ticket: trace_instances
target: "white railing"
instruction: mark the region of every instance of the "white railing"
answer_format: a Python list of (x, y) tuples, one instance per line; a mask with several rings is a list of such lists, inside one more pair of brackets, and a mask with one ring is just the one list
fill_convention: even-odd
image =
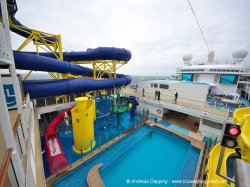
[(5, 31), (3, 26), (1, 22), (0, 23), (0, 61), (5, 62), (6, 62), (7, 57), (6, 42)]
[[(200, 110), (208, 113), (212, 113), (218, 115), (227, 117), (228, 115), (228, 111), (218, 110), (219, 109), (209, 107), (209, 103), (205, 102), (198, 101), (190, 99), (179, 97), (178, 98), (176, 104), (175, 101), (175, 97), (173, 96), (161, 94), (160, 97), (160, 101), (163, 102), (167, 103), (174, 104), (186, 107), (193, 109)], [(142, 97), (142, 92), (133, 90), (128, 88), (124, 89), (122, 89), (122, 93), (127, 94), (134, 95), (140, 97)], [(146, 98), (151, 100), (155, 100), (155, 97), (153, 93), (150, 95), (146, 93), (144, 94), (144, 98)]]
[(36, 178), (35, 159), (35, 145), (34, 126), (34, 113), (33, 104), (30, 99), (29, 95), (27, 94), (25, 97), (23, 104), (23, 111), (25, 118), (26, 125), (28, 128), (28, 139), (27, 154), (26, 181), (26, 186), (36, 186)]
[(6, 6), (6, 1), (1, 1), (1, 11), (0, 16), (2, 19), (0, 22), (0, 64), (3, 63), (9, 64), (13, 64), (10, 57), (11, 56), (10, 53), (12, 53), (11, 46), (10, 34), (8, 22), (8, 14)]

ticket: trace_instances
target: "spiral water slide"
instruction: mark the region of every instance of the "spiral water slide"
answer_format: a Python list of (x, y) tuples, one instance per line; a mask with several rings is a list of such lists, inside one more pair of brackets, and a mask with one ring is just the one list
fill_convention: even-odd
[[(87, 51), (75, 52), (64, 52), (63, 55), (64, 60), (59, 60), (55, 59), (55, 55), (52, 53), (39, 53), (39, 55), (33, 52), (22, 52), (14, 51), (14, 55), (15, 63), (17, 69), (28, 70), (51, 72), (55, 72), (65, 74), (80, 75), (88, 77), (93, 77), (93, 70), (82, 66), (69, 63), (75, 61), (87, 61), (104, 60), (127, 61), (131, 60), (131, 52), (123, 48), (105, 47), (99, 47), (94, 49), (88, 49)], [(120, 74), (116, 74), (116, 79), (105, 79), (109, 77), (105, 74), (102, 80), (96, 80), (85, 78), (72, 79), (54, 80), (28, 80), (23, 82), (24, 88), (30, 95), (32, 99), (77, 93), (87, 92), (89, 91), (105, 89), (111, 89), (117, 87), (125, 86), (131, 83), (131, 77), (127, 75)], [(23, 37), (28, 38), (33, 30), (21, 24), (15, 17), (17, 10), (16, 0), (7, 0), (8, 4), (8, 10), (11, 22), (15, 25), (20, 27), (23, 29), (17, 29), (14, 27), (10, 27), (11, 31), (12, 31)], [(53, 42), (58, 39), (49, 37), (47, 40)], [(47, 35), (43, 34), (44, 38)]]
[[(117, 79), (108, 79), (96, 80), (85, 78), (68, 79), (56, 80), (28, 80), (23, 82), (24, 88), (30, 95), (32, 99), (36, 98), (40, 98), (61, 95), (65, 95), (69, 94), (86, 92), (96, 90), (107, 89), (111, 89), (117, 87), (125, 86), (131, 83), (131, 77), (127, 75), (120, 74), (116, 74)], [(65, 74), (80, 75), (84, 76), (93, 77), (93, 70), (89, 68), (84, 67), (75, 64), (71, 64), (68, 62), (41, 55), (50, 55), (49, 53), (47, 54), (38, 55), (30, 53), (14, 51), (15, 64), (17, 69), (28, 70), (42, 71), (49, 72), (55, 72)], [(131, 54), (128, 50), (120, 48), (103, 47), (99, 47), (85, 52), (73, 52), (69, 53), (65, 52), (66, 59), (72, 61), (92, 59), (97, 60), (107, 60), (109, 57), (109, 60), (120, 60), (127, 61), (131, 58)], [(104, 74), (104, 78), (108, 76)]]

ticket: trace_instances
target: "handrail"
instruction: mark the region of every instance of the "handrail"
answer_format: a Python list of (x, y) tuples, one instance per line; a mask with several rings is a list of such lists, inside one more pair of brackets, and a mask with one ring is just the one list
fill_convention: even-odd
[(11, 148), (7, 149), (7, 150), (5, 154), (5, 156), (3, 162), (3, 163), (0, 170), (1, 175), (0, 176), (0, 187), (4, 187), (4, 184), (5, 180), (9, 165), (10, 162), (13, 149), (14, 148)]
[[(179, 96), (176, 104), (179, 105), (183, 106), (200, 110), (203, 110), (204, 112), (208, 112), (223, 116), (228, 115), (228, 113), (227, 111), (219, 110), (214, 108), (210, 108), (208, 105), (210, 104), (206, 102), (197, 101), (190, 99), (180, 97)], [(161, 94), (160, 102), (161, 101), (168, 103), (175, 103), (174, 100), (174, 96), (167, 95), (163, 94)], [(142, 96), (142, 92), (138, 91), (134, 92), (131, 90), (131, 91), (128, 89), (124, 89), (123, 88), (122, 93), (127, 94), (132, 94), (137, 96), (140, 97)], [(154, 95), (144, 94), (144, 96), (145, 98), (154, 100), (155, 99)]]
[(13, 128), (13, 132), (14, 138), (17, 132), (17, 130), (20, 124), (21, 120), (21, 114), (18, 114), (17, 118), (16, 119), (15, 124)]

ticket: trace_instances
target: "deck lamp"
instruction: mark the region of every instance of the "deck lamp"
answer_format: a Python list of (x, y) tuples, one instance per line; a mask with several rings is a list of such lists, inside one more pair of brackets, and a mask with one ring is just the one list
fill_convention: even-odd
[(237, 141), (237, 137), (241, 134), (241, 131), (240, 126), (228, 123), (227, 122), (223, 137), (221, 144), (223, 146), (229, 148), (234, 148), (238, 145)]

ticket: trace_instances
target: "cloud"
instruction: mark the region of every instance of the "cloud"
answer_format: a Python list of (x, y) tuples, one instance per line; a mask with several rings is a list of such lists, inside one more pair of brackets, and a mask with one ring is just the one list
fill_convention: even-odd
[[(63, 47), (69, 50), (83, 50), (100, 46), (107, 46), (122, 47), (131, 50), (133, 56), (130, 62), (118, 71), (122, 73), (137, 75), (168, 75), (175, 72), (176, 66), (183, 66), (182, 56), (187, 53), (191, 53), (195, 59), (202, 58), (206, 61), (207, 50), (187, 1), (179, 0), (160, 0), (156, 1), (152, 0), (96, 0), (92, 1), (82, 0), (76, 0), (71, 2), (59, 0), (49, 1), (50, 0), (36, 1), (23, 0), (17, 2), (19, 9), (16, 16), (23, 24), (36, 29), (52, 33), (58, 33), (62, 35)], [(206, 0), (202, 1), (196, 0), (190, 0), (202, 27), (205, 36), (210, 47), (216, 51), (217, 58), (231, 58), (231, 54), (234, 49), (239, 46), (244, 46), (250, 50), (249, 36), (250, 30), (250, 17), (248, 7), (250, 7), (250, 1), (244, 0), (232, 1), (234, 0)], [(23, 39), (12, 33), (12, 39), (14, 48), (18, 47)], [(33, 47), (27, 47), (27, 50), (33, 50)], [(249, 55), (245, 61), (249, 61)]]

